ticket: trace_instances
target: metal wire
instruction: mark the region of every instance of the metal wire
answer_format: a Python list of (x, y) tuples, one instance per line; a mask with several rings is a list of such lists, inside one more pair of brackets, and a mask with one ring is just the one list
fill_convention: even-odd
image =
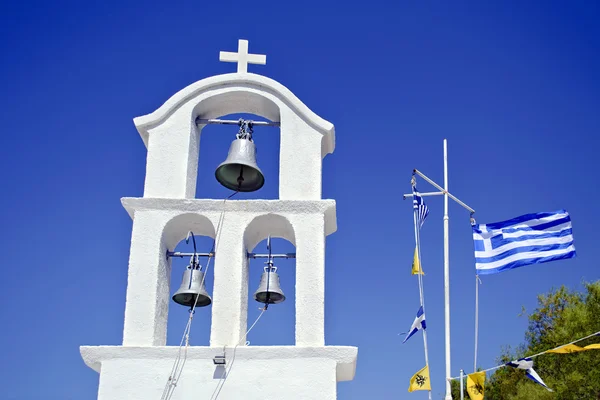
[[(594, 333), (584, 337), (568, 343), (564, 344), (558, 346), (530, 356), (526, 356), (523, 358), (534, 358), (549, 352), (560, 348), (566, 346), (577, 343), (584, 340), (588, 339), (594, 336), (600, 336), (600, 331)], [(499, 365), (484, 370), (478, 371), (474, 372), (487, 372), (501, 368), (507, 366), (507, 363)], [(460, 379), (460, 377), (451, 377), (447, 380), (453, 380)]]
[(238, 346), (244, 342), (248, 346), (250, 342), (246, 340), (248, 333), (253, 329), (264, 313), (267, 309), (266, 307), (261, 309), (262, 310), (254, 322), (246, 332), (243, 339), (239, 343), (234, 346), (232, 360), (229, 369), (224, 368), (223, 374), (222, 374), (216, 387), (211, 396), (210, 400), (216, 400), (221, 392), (222, 389), (230, 373), (234, 363), (235, 359), (236, 350)]
[[(198, 294), (191, 309), (190, 309), (188, 321), (184, 330), (179, 347), (177, 356), (166, 384), (161, 397), (161, 400), (170, 400), (172, 397), (175, 389), (183, 371), (187, 358), (187, 352), (189, 345), (189, 338), (197, 301), (199, 294)], [(237, 191), (224, 199), (222, 211), (217, 225), (215, 237), (207, 263), (204, 275), (200, 285), (202, 287), (209, 269), (211, 261), (213, 257), (217, 242), (220, 237), (222, 221), (223, 221), (225, 213), (225, 202), (239, 192)], [(182, 358), (182, 347), (183, 349), (183, 361)], [(185, 348), (183, 345), (185, 340)]]

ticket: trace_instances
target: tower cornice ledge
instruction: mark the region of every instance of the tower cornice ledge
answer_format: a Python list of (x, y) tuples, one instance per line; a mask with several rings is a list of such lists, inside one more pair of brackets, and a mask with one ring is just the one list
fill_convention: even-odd
[[(336, 377), (338, 382), (352, 380), (355, 375), (358, 348), (353, 346), (334, 346), (312, 347), (282, 346), (240, 346), (236, 348), (235, 363), (242, 363), (246, 361), (294, 359), (306, 359), (311, 358), (332, 360), (336, 362)], [(113, 346), (80, 346), (80, 352), (85, 363), (99, 373), (103, 362), (117, 359), (142, 360), (149, 362), (166, 360), (170, 361), (175, 359), (179, 350), (179, 346), (143, 347)], [(223, 347), (199, 347), (193, 346), (188, 348), (186, 361), (191, 362), (195, 360), (206, 360), (207, 364), (212, 366), (214, 357), (223, 354)], [(228, 354), (233, 352), (228, 350)]]
[[(286, 87), (274, 80), (261, 75), (249, 73), (231, 73), (209, 77), (196, 82), (186, 87), (175, 94), (156, 110), (149, 114), (134, 118), (134, 123), (146, 146), (148, 146), (148, 140), (149, 130), (165, 121), (169, 116), (182, 106), (203, 93), (220, 89), (233, 89), (237, 87), (241, 90), (250, 89), (270, 93), (291, 108), (295, 113), (301, 117), (310, 125), (325, 136), (323, 149), (325, 154), (332, 153), (335, 146), (335, 134), (333, 124), (320, 117), (311, 110)], [(220, 115), (202, 117), (214, 118)]]
[(136, 211), (150, 210), (181, 213), (185, 212), (196, 213), (211, 212), (220, 213), (225, 208), (226, 212), (248, 213), (261, 215), (270, 213), (282, 215), (287, 214), (308, 214), (323, 213), (325, 220), (325, 234), (329, 235), (337, 231), (336, 206), (336, 201), (331, 199), (315, 200), (229, 200), (225, 201), (221, 199), (177, 199), (155, 198), (139, 198), (123, 197), (120, 202), (133, 220)]

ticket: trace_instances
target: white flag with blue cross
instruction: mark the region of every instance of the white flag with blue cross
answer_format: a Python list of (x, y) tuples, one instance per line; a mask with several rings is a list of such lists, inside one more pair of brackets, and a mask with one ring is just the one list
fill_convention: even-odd
[(552, 392), (553, 390), (548, 387), (537, 373), (533, 368), (533, 362), (532, 358), (522, 358), (515, 361), (512, 361), (506, 364), (506, 365), (511, 367), (525, 370), (527, 377), (534, 382), (542, 386), (548, 390), (548, 391)]
[(426, 328), (426, 324), (425, 317), (423, 309), (423, 306), (421, 306), (418, 311), (415, 320), (414, 320), (408, 333), (403, 342), (404, 343), (413, 335), (419, 330), (423, 329), (424, 331)]

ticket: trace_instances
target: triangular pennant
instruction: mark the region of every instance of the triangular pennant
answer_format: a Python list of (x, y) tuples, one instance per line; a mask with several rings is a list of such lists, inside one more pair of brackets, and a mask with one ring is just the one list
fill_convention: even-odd
[(418, 274), (424, 275), (424, 273), (422, 269), (421, 268), (421, 264), (418, 256), (418, 252), (416, 246), (415, 249), (412, 266), (412, 270), (411, 274), (413, 275)]
[(467, 392), (471, 400), (480, 400), (484, 399), (484, 386), (486, 375), (485, 371), (478, 372), (467, 375)]
[(419, 370), (410, 380), (410, 384), (407, 392), (412, 392), (418, 390), (431, 390), (429, 371), (428, 364), (423, 369)]

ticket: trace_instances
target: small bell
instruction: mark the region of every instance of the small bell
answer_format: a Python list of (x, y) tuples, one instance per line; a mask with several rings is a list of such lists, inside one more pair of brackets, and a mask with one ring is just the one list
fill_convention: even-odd
[(183, 278), (181, 286), (173, 296), (172, 299), (177, 303), (184, 306), (193, 307), (195, 302), (197, 307), (204, 307), (210, 305), (212, 301), (211, 298), (206, 290), (203, 280), (204, 280), (204, 274), (196, 263), (192, 262), (187, 268), (183, 275)]
[(278, 275), (276, 272), (278, 267), (274, 267), (270, 261), (264, 269), (258, 289), (254, 294), (254, 299), (258, 302), (266, 304), (277, 304), (282, 302), (285, 300), (285, 296), (280, 286), (280, 280)]

